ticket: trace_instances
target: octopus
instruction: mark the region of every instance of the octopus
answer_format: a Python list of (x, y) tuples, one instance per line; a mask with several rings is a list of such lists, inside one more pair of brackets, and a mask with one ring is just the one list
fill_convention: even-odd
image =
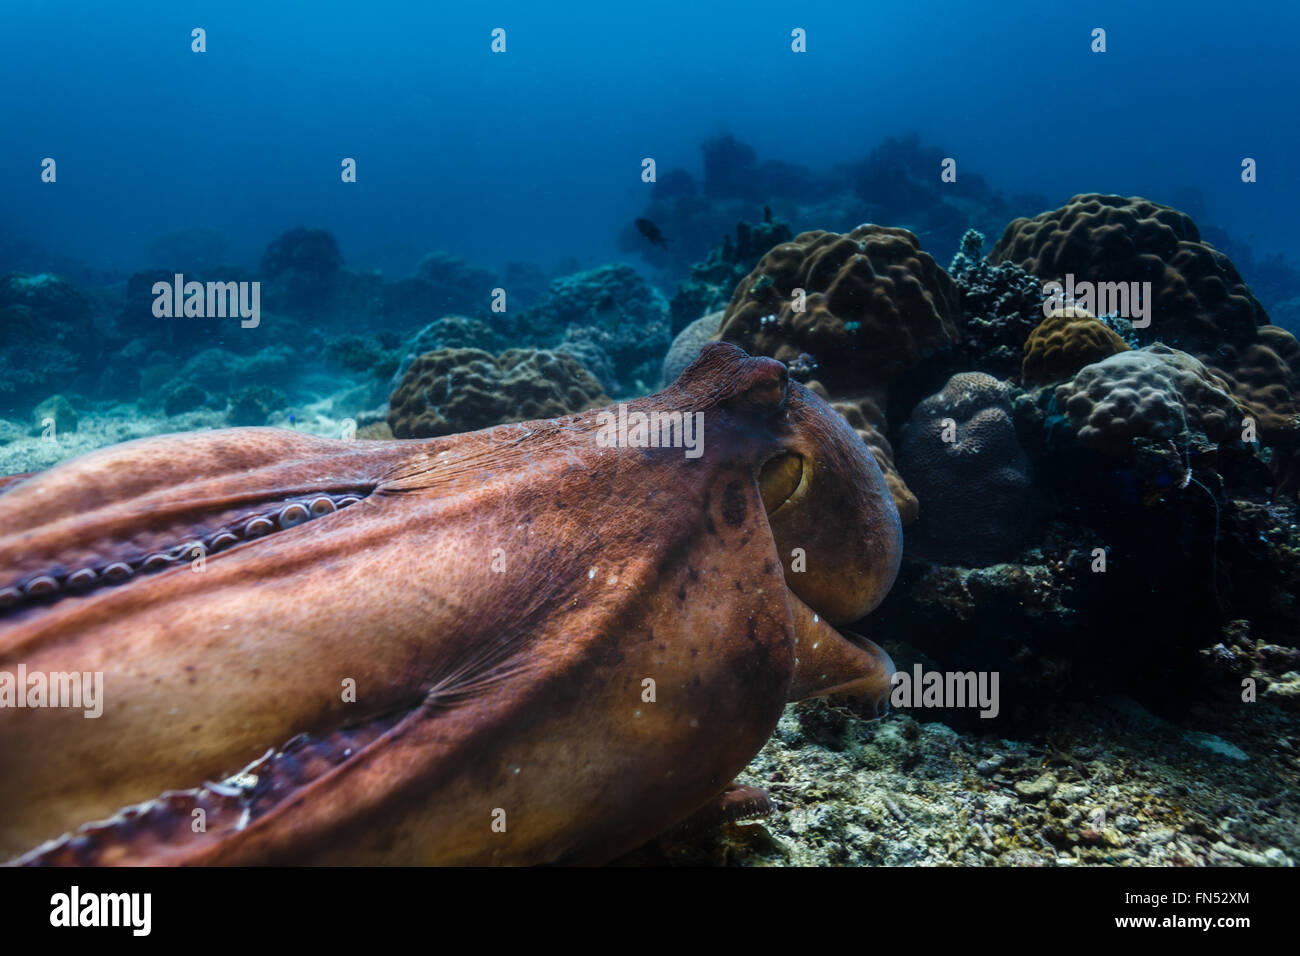
[[(843, 627), (863, 619), (889, 591), (901, 558), (900, 521), (875, 459), (846, 423), (775, 361), (715, 343), (663, 391), (616, 408), (420, 441), (331, 440), (275, 428), (241, 428), (143, 439), (99, 450), (40, 473), (0, 480), (0, 676), (25, 673), (28, 706), (0, 705), (0, 859), (18, 865), (475, 864), (598, 864), (612, 860), (666, 831), (765, 812), (765, 793), (731, 783), (768, 739), (787, 703), (821, 695), (851, 695), (885, 708), (894, 667), (885, 651)], [(53, 704), (75, 678), (103, 680), (98, 716), (87, 706), (31, 706), (37, 674)], [(617, 443), (597, 439), (614, 414), (671, 424), (655, 436), (633, 429)], [(695, 452), (676, 447), (671, 423), (691, 415), (701, 424)]]

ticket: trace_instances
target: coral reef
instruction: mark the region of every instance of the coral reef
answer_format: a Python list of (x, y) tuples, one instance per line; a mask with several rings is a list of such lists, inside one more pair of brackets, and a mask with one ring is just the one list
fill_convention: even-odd
[(33, 275), (11, 273), (0, 278), (0, 309), (18, 307), (29, 310), (42, 321), (44, 336), (49, 340), (79, 355), (92, 353), (96, 347), (97, 341), (88, 303), (82, 294), (68, 282), (54, 275), (45, 273)]
[(1082, 368), (1119, 352), (1127, 351), (1129, 347), (1120, 336), (1085, 310), (1073, 306), (1055, 310), (1034, 328), (1024, 345), (1024, 356), (1021, 368), (1021, 379), (1027, 387), (1056, 383), (1071, 377)]
[[(137, 342), (150, 349), (164, 349), (182, 359), (205, 348), (219, 345), (231, 349), (253, 349), (265, 343), (270, 329), (277, 324), (269, 317), (271, 297), (283, 294), (287, 304), (307, 312), (324, 294), (310, 279), (288, 271), (264, 289), (267, 293), (262, 299), (261, 326), (256, 330), (241, 330), (241, 335), (228, 334), (232, 328), (239, 329), (239, 318), (159, 317), (152, 313), (156, 297), (153, 290), (156, 283), (165, 283), (170, 289), (179, 270), (170, 267), (142, 270), (129, 277), (113, 318), (114, 344), (125, 348)], [(184, 272), (185, 282), (231, 282), (254, 281), (255, 276), (230, 266), (217, 272)], [(309, 297), (305, 300), (293, 298), (301, 293)], [(304, 292), (297, 287), (311, 288)]]
[(1152, 284), (1152, 323), (1146, 335), (1193, 354), (1212, 350), (1224, 343), (1241, 346), (1254, 340), (1256, 327), (1268, 323), (1267, 315), (1228, 258), (1204, 242), (1191, 218), (1174, 209), (1137, 197), (1086, 194), (1075, 196), (1063, 207), (1036, 216), (1012, 220), (990, 254), (991, 263), (1015, 262), (1040, 278), (1060, 280), (1073, 274), (1075, 283), (1123, 283), (1149, 280)]
[(1300, 352), (1293, 335), (1274, 326), (1228, 256), (1203, 241), (1192, 218), (1174, 209), (1141, 198), (1086, 194), (1073, 197), (1065, 207), (1011, 222), (989, 257), (992, 262), (1016, 262), (1041, 278), (1060, 280), (1072, 275), (1075, 283), (1151, 282), (1150, 327), (1135, 330), (1144, 342), (1158, 341), (1192, 354), (1228, 385), (1230, 391), (1257, 422), (1260, 442), (1275, 447), (1272, 467), (1280, 488), (1294, 491), (1300, 483), (1300, 369), (1293, 363)]
[(620, 327), (625, 324), (647, 330), (666, 322), (668, 304), (663, 295), (631, 266), (617, 262), (553, 279), (538, 305), (524, 313), (519, 322), (524, 332), (536, 338), (559, 337), (570, 325)]
[(928, 248), (951, 249), (957, 247), (966, 226), (987, 229), (1013, 215), (1013, 205), (989, 186), (981, 176), (966, 169), (959, 170), (955, 182), (943, 182), (939, 176), (946, 154), (938, 147), (922, 145), (918, 135), (910, 134), (899, 137), (890, 137), (875, 147), (865, 159), (850, 166), (850, 175), (857, 195), (870, 205), (872, 220), (904, 226), (922, 238)]
[(395, 438), (435, 437), (517, 421), (556, 417), (610, 403), (597, 381), (574, 358), (565, 353), (531, 349), (510, 349), (496, 356), (478, 349), (446, 348), (423, 354), (409, 367), (402, 382), (390, 397), (389, 426)]
[(151, 265), (169, 267), (185, 273), (205, 272), (223, 265), (227, 260), (229, 243), (224, 233), (200, 225), (161, 234), (150, 243), (147, 251)]
[(373, 336), (346, 335), (331, 339), (326, 343), (324, 354), (329, 359), (352, 371), (370, 373), (382, 378), (392, 378), (397, 371), (400, 359), (401, 340), (394, 332), (382, 331)]
[(670, 343), (667, 302), (662, 294), (630, 266), (616, 263), (553, 280), (541, 302), (518, 318), (519, 331), (527, 341), (573, 354), (597, 375), (606, 391), (614, 395), (648, 391), (658, 379), (662, 359)]
[(298, 227), (287, 231), (268, 244), (261, 261), (261, 271), (269, 282), (264, 301), (271, 308), (294, 314), (318, 307), (336, 295), (343, 259), (336, 240), (327, 230), (316, 228)]
[(492, 351), (497, 347), (496, 337), (490, 327), (482, 321), (458, 315), (446, 315), (426, 325), (402, 344), (398, 350), (400, 357), (392, 377), (391, 390), (395, 390), (414, 361), (423, 354), (440, 349), (477, 349)]
[(501, 286), (501, 279), (492, 271), (472, 265), (462, 258), (443, 251), (436, 251), (426, 255), (417, 268), (416, 275), (418, 280), (428, 285), (425, 301), (426, 308), (435, 316), (457, 313), (474, 314), (487, 311), (490, 305), (493, 289)]
[(258, 426), (265, 425), (270, 415), (286, 405), (286, 396), (281, 390), (265, 386), (257, 385), (245, 387), (236, 392), (231, 399), (228, 414), (231, 426)]
[(917, 521), (908, 528), (906, 540), (908, 550), (947, 565), (982, 566), (1016, 556), (1023, 541), (1031, 513), (1029, 461), (1018, 441), (1007, 391), (997, 379), (977, 371), (953, 375), (941, 391), (919, 403), (901, 432), (897, 467), (921, 505)]
[(269, 278), (274, 279), (288, 273), (318, 281), (326, 281), (341, 269), (343, 260), (336, 240), (328, 231), (316, 228), (298, 227), (287, 231), (268, 244), (261, 262), (262, 273)]
[(0, 412), (24, 417), (31, 404), (46, 396), (55, 388), (66, 388), (69, 381), (88, 369), (103, 341), (92, 321), (90, 307), (83, 295), (65, 279), (46, 273), (31, 275), (11, 273), (0, 278)]
[(721, 244), (713, 246), (705, 260), (692, 266), (690, 277), (679, 284), (670, 304), (672, 334), (676, 335), (692, 322), (705, 315), (726, 308), (738, 283), (755, 268), (758, 262), (768, 250), (793, 238), (790, 228), (784, 221), (769, 219), (757, 225), (741, 222), (736, 223), (734, 242), (728, 235)]
[(203, 406), (208, 400), (208, 395), (203, 389), (192, 383), (186, 383), (179, 384), (167, 392), (163, 399), (163, 408), (166, 414), (170, 416), (181, 414), (191, 411)]
[(0, 309), (0, 412), (17, 417), (23, 416), (32, 403), (55, 388), (75, 377), (84, 363), (74, 351), (48, 339), (46, 335), (47, 327), (40, 315), (27, 306), (10, 305)]
[(537, 264), (526, 262), (512, 261), (506, 263), (502, 275), (502, 286), (506, 291), (511, 310), (518, 310), (530, 308), (539, 302), (545, 293), (550, 281), (546, 272)]
[(960, 248), (947, 269), (959, 291), (964, 317), (962, 350), (968, 366), (978, 365), (986, 371), (1003, 378), (1013, 377), (1021, 364), (1022, 344), (1042, 315), (1042, 281), (1014, 263), (991, 264), (982, 255), (984, 236), (972, 228), (963, 235)]

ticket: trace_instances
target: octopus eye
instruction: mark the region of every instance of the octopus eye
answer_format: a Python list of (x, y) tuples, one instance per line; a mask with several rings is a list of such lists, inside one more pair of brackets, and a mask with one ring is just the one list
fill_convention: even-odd
[(766, 512), (769, 516), (785, 503), (799, 487), (803, 477), (803, 459), (799, 454), (784, 452), (768, 460), (763, 466), (759, 475), (759, 488)]

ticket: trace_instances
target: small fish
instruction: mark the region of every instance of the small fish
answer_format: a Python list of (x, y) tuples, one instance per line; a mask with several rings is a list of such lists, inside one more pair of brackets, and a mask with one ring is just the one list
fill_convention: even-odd
[(640, 234), (644, 237), (652, 244), (666, 247), (667, 241), (663, 236), (658, 227), (650, 220), (643, 218), (639, 218), (635, 220), (635, 224)]

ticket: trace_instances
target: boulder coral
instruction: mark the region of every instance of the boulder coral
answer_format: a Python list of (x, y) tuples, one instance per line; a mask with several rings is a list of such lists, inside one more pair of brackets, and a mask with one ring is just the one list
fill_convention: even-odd
[(1159, 344), (1119, 353), (1081, 369), (1071, 380), (1055, 388), (1055, 403), (1069, 418), (1081, 445), (1115, 455), (1126, 454), (1135, 438), (1167, 439), (1181, 449), (1199, 435), (1216, 444), (1240, 437), (1243, 416), (1226, 383), (1192, 355)]
[(884, 386), (927, 356), (950, 347), (957, 341), (960, 312), (959, 297), (953, 281), (920, 246), (915, 236), (907, 230), (867, 224), (845, 234), (821, 231), (806, 232), (770, 250), (737, 287), (726, 310), (719, 336), (755, 355), (767, 355), (789, 362), (803, 352), (814, 356), (823, 372), (821, 380), (834, 393), (867, 385)]
[(907, 532), (907, 550), (939, 563), (978, 567), (1014, 557), (1023, 539), (1031, 515), (1029, 461), (1018, 440), (1007, 389), (996, 379), (979, 371), (952, 375), (941, 391), (920, 402), (901, 431), (898, 467), (920, 502), (919, 518)]
[(700, 351), (713, 337), (717, 332), (724, 314), (721, 310), (697, 318), (683, 328), (675, 337), (664, 360), (661, 378), (663, 385), (671, 384), (698, 355)]
[(1274, 325), (1230, 259), (1204, 240), (1192, 219), (1177, 210), (1141, 198), (1090, 194), (1074, 196), (1063, 208), (1010, 222), (990, 256), (990, 262), (1015, 262), (1041, 278), (1060, 280), (1071, 274), (1076, 283), (1151, 282), (1151, 326), (1140, 331), (1146, 341), (1158, 341), (1191, 354), (1217, 376), (1255, 422), (1260, 442), (1273, 448), (1272, 467), (1279, 490), (1294, 491), (1300, 484), (1300, 347), (1292, 334)]
[(391, 395), (387, 422), (395, 438), (426, 438), (471, 431), (503, 423), (557, 417), (610, 403), (596, 379), (569, 354), (531, 349), (510, 349), (496, 356), (482, 350), (451, 348), (426, 353), (412, 363), (399, 387)]
[(1009, 224), (988, 258), (995, 264), (1011, 260), (1044, 280), (1061, 280), (1072, 274), (1075, 283), (1110, 283), (1151, 282), (1152, 323), (1147, 333), (1173, 347), (1193, 353), (1211, 350), (1225, 342), (1239, 346), (1254, 340), (1256, 327), (1268, 323), (1268, 316), (1228, 257), (1203, 241), (1193, 220), (1175, 209), (1137, 197), (1088, 194), (1074, 196), (1064, 207), (1029, 218), (1017, 218)]
[(1034, 328), (1024, 346), (1024, 357), (1021, 369), (1021, 378), (1025, 385), (1043, 385), (1062, 381), (1071, 377), (1082, 368), (1119, 352), (1128, 351), (1129, 347), (1119, 335), (1086, 310), (1072, 307), (1055, 310)]

